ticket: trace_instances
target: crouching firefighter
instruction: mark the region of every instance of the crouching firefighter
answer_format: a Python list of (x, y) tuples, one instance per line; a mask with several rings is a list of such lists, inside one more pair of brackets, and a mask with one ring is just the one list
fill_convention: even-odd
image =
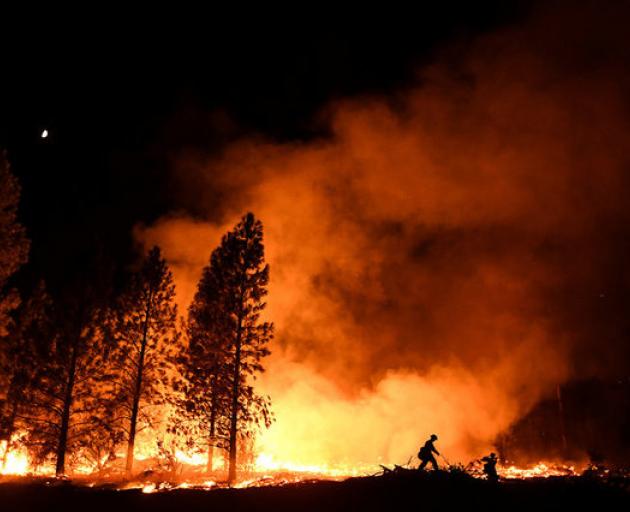
[(439, 469), (434, 454), (441, 455), (436, 449), (433, 443), (438, 439), (437, 435), (432, 434), (429, 440), (427, 440), (418, 453), (418, 458), (422, 461), (418, 469), (423, 470), (430, 461), (435, 471)]
[(496, 467), (498, 460), (496, 455), (493, 451), (489, 456), (484, 457), (480, 460), (484, 463), (483, 469), (484, 473), (489, 481), (494, 482), (499, 482), (499, 477), (497, 473)]

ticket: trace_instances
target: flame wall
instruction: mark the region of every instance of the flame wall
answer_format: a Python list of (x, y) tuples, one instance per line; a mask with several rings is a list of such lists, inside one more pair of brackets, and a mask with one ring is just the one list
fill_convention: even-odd
[(273, 354), (260, 384), (272, 397), (278, 421), (261, 439), (261, 449), (276, 459), (314, 465), (404, 462), (432, 431), (440, 435), (439, 445), (450, 458), (463, 460), (488, 448), (493, 438), (556, 384), (572, 376), (626, 370), (625, 301), (628, 219), (628, 121), (627, 74), (623, 69), (629, 47), (618, 14), (587, 3), (567, 15), (566, 4), (538, 11), (527, 23), (479, 39), (471, 48), (450, 47), (405, 90), (386, 97), (362, 97), (332, 103), (321, 114), (331, 129), (328, 137), (302, 143), (277, 143), (257, 136), (233, 143), (218, 157), (181, 156), (173, 174), (174, 194), (197, 215), (177, 213), (135, 230), (138, 241), (161, 244), (174, 270), (181, 304), (186, 308), (212, 248), (245, 211), (251, 210), (263, 220), (272, 275), (268, 314), (278, 327)]

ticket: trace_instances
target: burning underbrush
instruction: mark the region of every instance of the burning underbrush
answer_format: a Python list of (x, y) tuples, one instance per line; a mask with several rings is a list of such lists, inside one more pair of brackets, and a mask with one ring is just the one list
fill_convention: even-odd
[(583, 510), (627, 510), (630, 497), (627, 473), (614, 476), (612, 471), (588, 471), (581, 474), (567, 472), (567, 476), (550, 476), (555, 471), (564, 472), (562, 465), (544, 464), (545, 468), (530, 468), (537, 476), (529, 477), (530, 473), (501, 481), (497, 485), (475, 476), (461, 466), (453, 466), (440, 471), (418, 471), (412, 468), (390, 466), (388, 471), (382, 469), (373, 475), (349, 478), (291, 472), (250, 475), (233, 489), (225, 489), (226, 485), (217, 480), (198, 474), (198, 480), (174, 481), (163, 474), (142, 474), (132, 481), (101, 482), (83, 477), (71, 480), (40, 477), (5, 477), (0, 485), (0, 500), (3, 510), (37, 511), (44, 510), (89, 510), (93, 512), (153, 511), (185, 510), (189, 512), (213, 510), (259, 510), (263, 512), (287, 512), (297, 510), (307, 512), (361, 510), (365, 512), (389, 510), (408, 510), (411, 506), (425, 510), (443, 510), (530, 511)]
[[(8, 454), (4, 468), (0, 473), (0, 483), (39, 483), (47, 486), (64, 485), (125, 491), (134, 490), (147, 494), (187, 489), (208, 491), (229, 488), (227, 470), (222, 468), (207, 474), (205, 464), (195, 464), (193, 458), (181, 456), (175, 463), (166, 464), (161, 460), (151, 457), (139, 461), (137, 474), (132, 478), (125, 478), (123, 468), (114, 464), (106, 469), (91, 472), (86, 468), (80, 468), (70, 477), (54, 478), (52, 468), (30, 468), (27, 459), (17, 454)], [(393, 479), (421, 478), (433, 472), (419, 472), (410, 462), (405, 465), (367, 465), (359, 467), (347, 467), (303, 466), (279, 463), (265, 456), (259, 456), (254, 464), (241, 468), (239, 481), (231, 488), (278, 487), (296, 484), (304, 484), (328, 481), (342, 481), (357, 477)], [(575, 464), (545, 461), (534, 464), (521, 466), (509, 463), (496, 466), (501, 482), (512, 482), (553, 479), (560, 480), (592, 480), (630, 490), (630, 468), (612, 468), (587, 464)], [(465, 466), (461, 464), (447, 465), (438, 473), (445, 478), (484, 480), (483, 462), (476, 460)]]
[[(231, 488), (278, 487), (327, 481), (332, 482), (364, 477), (381, 478), (423, 478), (433, 472), (419, 471), (411, 458), (403, 465), (379, 463), (366, 464), (308, 465), (276, 460), (272, 455), (261, 453), (238, 467), (239, 480), (231, 486), (228, 482), (228, 464), (222, 457), (215, 457), (213, 463), (214, 470), (209, 472), (207, 465), (207, 455), (199, 453), (191, 454), (178, 451), (167, 457), (159, 456), (147, 449), (138, 454), (133, 478), (125, 476), (124, 454), (109, 455), (94, 463), (88, 462), (86, 458), (74, 460), (73, 472), (67, 476), (59, 478), (54, 477), (54, 468), (52, 464), (33, 465), (29, 458), (27, 450), (17, 445), (7, 451), (5, 441), (0, 446), (0, 453), (3, 459), (0, 463), (0, 483), (42, 483), (46, 485), (71, 485), (80, 487), (119, 490), (136, 490), (146, 494), (186, 489), (197, 490), (211, 490)], [(500, 481), (509, 482), (552, 479), (569, 480), (588, 479), (630, 490), (630, 468), (597, 466), (584, 461), (563, 462), (557, 461), (541, 461), (529, 464), (521, 464), (511, 461), (504, 461), (496, 467)], [(436, 476), (481, 480), (487, 479), (482, 458), (465, 465), (459, 463), (443, 466)]]

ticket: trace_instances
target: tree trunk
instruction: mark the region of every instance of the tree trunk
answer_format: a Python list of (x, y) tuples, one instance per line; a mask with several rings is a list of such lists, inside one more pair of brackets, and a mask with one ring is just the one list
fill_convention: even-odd
[(128, 441), (126, 463), (126, 473), (129, 477), (132, 472), (134, 460), (134, 449), (140, 397), (141, 393), (144, 362), (147, 340), (148, 327), (152, 297), (152, 294), (149, 294), (145, 315), (145, 319), (143, 329), (143, 335), (140, 352), (138, 360), (136, 380), (133, 399)]
[(70, 365), (68, 375), (61, 419), (61, 426), (58, 441), (56, 464), (56, 470), (55, 472), (57, 477), (64, 475), (65, 471), (65, 457), (67, 449), (67, 444), (71, 406), (73, 401), (73, 394), (75, 379), (77, 356), (77, 346), (79, 341), (78, 339), (72, 348)]
[(216, 430), (216, 400), (214, 396), (215, 392), (213, 384), (213, 388), (212, 392), (213, 394), (211, 406), (210, 427), (208, 453), (206, 472), (210, 474), (213, 470), (213, 455), (215, 442)]
[(11, 412), (7, 426), (6, 433), (6, 445), (2, 457), (0, 464), (0, 470), (5, 468), (8, 455), (11, 449), (11, 441), (13, 436), (16, 414), (17, 416), (17, 409), (18, 407), (17, 402), (14, 398)]
[(233, 378), (232, 399), (232, 404), (230, 428), (229, 451), (229, 469), (228, 480), (231, 486), (236, 479), (237, 434), (238, 405), (240, 378), (241, 339), (242, 331), (242, 315), (239, 314), (238, 328), (236, 338), (236, 346)]

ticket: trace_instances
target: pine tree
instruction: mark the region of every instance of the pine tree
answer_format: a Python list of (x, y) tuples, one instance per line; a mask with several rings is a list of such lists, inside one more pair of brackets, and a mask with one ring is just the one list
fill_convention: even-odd
[(118, 419), (127, 442), (126, 473), (131, 474), (134, 461), (134, 451), (137, 433), (143, 428), (152, 425), (155, 419), (155, 406), (164, 404), (175, 364), (179, 351), (179, 335), (176, 328), (177, 310), (175, 302), (175, 290), (172, 275), (158, 247), (154, 247), (149, 253), (139, 271), (133, 276), (129, 287), (121, 296), (117, 309), (113, 330), (115, 349), (112, 356), (113, 370), (116, 377), (115, 405), (118, 410)]
[(10, 326), (8, 334), (2, 341), (2, 351), (0, 355), (0, 374), (5, 376), (0, 403), (0, 440), (6, 440), (5, 449), (0, 462), (0, 468), (5, 465), (7, 455), (13, 448), (14, 435), (27, 427), (23, 419), (29, 413), (32, 389), (36, 384), (38, 367), (45, 362), (46, 343), (53, 334), (51, 311), (52, 302), (42, 281), (36, 288), (29, 299), (20, 305), (15, 314), (15, 320)]
[(53, 457), (57, 477), (66, 474), (68, 453), (73, 457), (99, 424), (105, 401), (101, 393), (107, 353), (106, 342), (101, 329), (103, 309), (100, 304), (100, 298), (90, 284), (83, 282), (77, 288), (70, 286), (64, 298), (58, 300), (55, 305), (55, 333), (47, 340), (48, 344), (38, 367), (34, 386), (29, 397), (30, 404), (23, 418), (28, 427), (28, 434), (25, 440), (36, 463), (42, 463)]
[(108, 346), (102, 327), (104, 314), (110, 295), (112, 267), (104, 257), (102, 244), (95, 240), (96, 244), (84, 244), (79, 266), (73, 267), (73, 274), (65, 278), (62, 292), (52, 295), (52, 331), (41, 337), (40, 358), (32, 388), (29, 394), (29, 405), (22, 420), (28, 427), (24, 440), (36, 465), (53, 460), (57, 476), (66, 474), (67, 461), (74, 461), (87, 436), (91, 435), (100, 425), (105, 403), (103, 396)]
[(229, 430), (228, 434), (229, 456), (229, 481), (234, 483), (236, 475), (237, 441), (244, 432), (241, 425), (254, 423), (262, 418), (267, 424), (270, 420), (268, 413), (268, 400), (256, 395), (250, 381), (263, 371), (262, 359), (270, 353), (267, 347), (273, 336), (273, 324), (259, 320), (266, 303), (262, 300), (266, 297), (269, 278), (269, 267), (264, 261), (263, 224), (248, 212), (235, 227), (223, 237), (220, 246), (212, 253), (207, 282), (207, 296), (214, 297), (207, 311), (209, 332), (217, 337), (211, 342), (220, 346), (219, 356), (222, 360), (218, 368), (229, 368), (229, 372), (221, 377), (229, 385)]
[(189, 308), (186, 329), (188, 341), (184, 362), (184, 373), (186, 385), (184, 394), (185, 400), (181, 408), (183, 417), (189, 418), (188, 424), (197, 426), (195, 433), (207, 443), (207, 472), (211, 472), (213, 468), (214, 448), (227, 449), (229, 445), (231, 374), (231, 366), (229, 348), (229, 326), (222, 312), (221, 295), (221, 280), (220, 269), (211, 263), (203, 269), (203, 271), (195, 296)]
[(11, 289), (7, 290), (7, 281), (28, 258), (29, 243), (24, 228), (17, 222), (17, 212), (20, 195), (20, 186), (15, 176), (11, 173), (9, 165), (4, 152), (0, 152), (0, 336), (6, 335), (10, 321), (9, 314), (19, 303), (19, 298), (16, 291)]

